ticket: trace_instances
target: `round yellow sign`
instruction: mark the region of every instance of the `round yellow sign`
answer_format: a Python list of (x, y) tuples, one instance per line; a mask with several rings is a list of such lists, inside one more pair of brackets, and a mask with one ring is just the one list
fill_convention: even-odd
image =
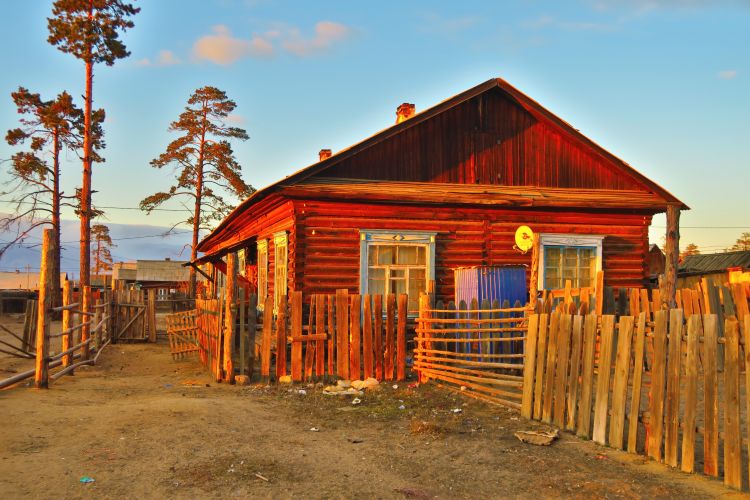
[(533, 245), (534, 239), (534, 234), (530, 227), (524, 225), (519, 227), (516, 231), (515, 236), (515, 241), (516, 247), (524, 253), (531, 249)]

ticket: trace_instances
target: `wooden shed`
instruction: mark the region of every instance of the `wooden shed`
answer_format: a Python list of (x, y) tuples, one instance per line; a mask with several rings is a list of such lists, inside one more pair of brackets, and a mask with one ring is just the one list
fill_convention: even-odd
[[(648, 231), (653, 214), (670, 210), (669, 224), (676, 237), (679, 210), (687, 208), (680, 200), (500, 78), (492, 79), (416, 115), (412, 104), (398, 107), (396, 124), (334, 155), (323, 149), (320, 161), (251, 195), (198, 244), (204, 254), (196, 263), (213, 262), (222, 267), (221, 258), (229, 252), (239, 252), (240, 273), (250, 277), (259, 294), (259, 304), (266, 295), (278, 297), (294, 289), (306, 295), (346, 288), (352, 293), (410, 293), (410, 309), (416, 309), (417, 295), (433, 286), (438, 299), (451, 300), (454, 294), (454, 268), (473, 266), (528, 265), (529, 290), (561, 288), (569, 278), (575, 287), (592, 286), (598, 270), (604, 270), (606, 286), (642, 287), (648, 275)], [(514, 233), (520, 225), (530, 226), (536, 235), (538, 260), (514, 249)]]

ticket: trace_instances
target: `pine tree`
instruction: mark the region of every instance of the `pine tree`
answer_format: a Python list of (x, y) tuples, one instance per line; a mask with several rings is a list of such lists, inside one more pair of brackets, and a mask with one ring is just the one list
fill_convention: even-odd
[(94, 133), (93, 92), (93, 65), (99, 63), (104, 63), (110, 67), (116, 60), (127, 57), (129, 53), (124, 44), (119, 38), (120, 33), (132, 28), (135, 24), (129, 19), (141, 10), (120, 0), (54, 0), (52, 11), (53, 17), (48, 18), (49, 42), (63, 52), (71, 54), (85, 63), (85, 92), (83, 154), (83, 170), (79, 209), (81, 241), (79, 253), (80, 261), (80, 286), (84, 287), (90, 285), (90, 256), (91, 230), (90, 223), (93, 213), (91, 205), (92, 184), (92, 163), (102, 159), (93, 153), (95, 145)]
[(732, 251), (745, 251), (750, 250), (750, 232), (743, 232), (740, 237), (736, 240), (735, 244), (729, 249)]
[(685, 257), (692, 255), (696, 255), (701, 253), (700, 252), (699, 248), (695, 243), (691, 243), (686, 246), (684, 250), (680, 253), (679, 258), (680, 261), (683, 261)]
[(20, 146), (29, 143), (29, 149), (15, 153), (11, 159), (9, 190), (1, 195), (11, 196), (15, 205), (14, 213), (0, 220), (0, 229), (5, 232), (16, 231), (15, 236), (0, 249), (0, 257), (12, 246), (23, 242), (33, 229), (45, 225), (51, 225), (54, 231), (55, 249), (53, 264), (53, 276), (54, 288), (53, 303), (56, 307), (60, 302), (60, 219), (62, 206), (75, 206), (66, 200), (76, 199), (74, 195), (66, 196), (60, 188), (60, 154), (63, 149), (75, 151), (81, 146), (80, 135), (83, 123), (83, 112), (74, 105), (72, 98), (67, 92), (61, 92), (54, 101), (43, 101), (39, 94), (33, 93), (22, 87), (11, 95), (20, 116), (20, 127), (7, 131), (6, 142), (12, 146)]
[[(192, 226), (191, 262), (197, 258), (197, 248), (200, 229), (210, 229), (212, 223), (222, 220), (232, 208), (224, 198), (226, 193), (242, 199), (255, 192), (252, 187), (244, 182), (241, 176), (241, 167), (237, 162), (228, 139), (248, 140), (247, 132), (241, 128), (226, 126), (225, 119), (237, 106), (224, 92), (214, 87), (206, 86), (195, 91), (188, 100), (188, 104), (177, 120), (170, 125), (169, 131), (183, 134), (168, 145), (166, 151), (151, 162), (152, 167), (159, 168), (169, 165), (175, 166), (177, 182), (166, 191), (153, 194), (141, 201), (140, 208), (148, 213), (163, 203), (176, 197), (188, 197), (193, 199), (193, 207), (186, 218), (174, 224), (187, 224)], [(195, 271), (191, 269), (190, 294), (194, 295), (196, 280)]]
[(111, 248), (116, 246), (113, 243), (108, 226), (101, 224), (94, 224), (92, 227), (92, 235), (94, 242), (94, 246), (92, 250), (93, 269), (92, 270), (94, 276), (98, 276), (104, 273), (111, 271), (113, 267), (113, 258), (111, 254)]

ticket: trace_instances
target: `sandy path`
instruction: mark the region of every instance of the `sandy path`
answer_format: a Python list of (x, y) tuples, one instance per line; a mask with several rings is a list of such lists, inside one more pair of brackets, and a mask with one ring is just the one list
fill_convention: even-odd
[[(253, 497), (376, 498), (592, 496), (619, 497), (710, 497), (729, 493), (720, 483), (686, 475), (566, 435), (550, 447), (535, 447), (517, 442), (513, 430), (538, 426), (518, 419), (516, 414), (426, 386), (414, 389), (386, 387), (363, 397), (362, 405), (352, 406), (350, 401), (321, 395), (319, 388), (302, 386), (274, 388), (229, 386), (214, 383), (194, 360), (173, 363), (165, 345), (119, 345), (106, 349), (98, 367), (86, 367), (44, 392), (22, 387), (0, 392), (0, 498), (40, 498), (54, 495), (68, 498)], [(97, 481), (86, 486), (78, 481), (84, 475)]]

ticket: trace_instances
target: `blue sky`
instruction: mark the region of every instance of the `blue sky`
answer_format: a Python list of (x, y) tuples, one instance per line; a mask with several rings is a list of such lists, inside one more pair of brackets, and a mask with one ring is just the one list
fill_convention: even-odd
[[(172, 139), (166, 128), (177, 117), (193, 89), (209, 84), (223, 89), (238, 105), (233, 121), (248, 130), (251, 140), (234, 145), (247, 181), (260, 188), (314, 162), (320, 148), (342, 149), (394, 123), (396, 105), (413, 101), (419, 111), (490, 78), (499, 75), (685, 201), (693, 209), (682, 216), (682, 243), (696, 242), (705, 253), (725, 248), (750, 227), (747, 192), (750, 182), (750, 10), (749, 0), (638, 0), (403, 2), (228, 0), (146, 0), (134, 2), (143, 10), (134, 19), (136, 26), (123, 37), (132, 55), (110, 67), (95, 67), (94, 104), (107, 110), (105, 163), (94, 171), (95, 204), (134, 208), (143, 197), (170, 186), (172, 172), (155, 170), (148, 165)], [(46, 17), (50, 15), (51, 2), (39, 0), (6, 6), (1, 17), (0, 129), (16, 127), (17, 119), (9, 94), (21, 84), (49, 99), (64, 89), (77, 97), (83, 93), (83, 64), (47, 44)], [(163, 211), (147, 216), (135, 210), (110, 209), (107, 216), (110, 223), (171, 225), (176, 214)], [(80, 167), (71, 156), (63, 174), (68, 192), (80, 182)], [(660, 244), (665, 220), (656, 217), (651, 240)], [(7, 159), (13, 152), (4, 142), (0, 146), (0, 158)]]

